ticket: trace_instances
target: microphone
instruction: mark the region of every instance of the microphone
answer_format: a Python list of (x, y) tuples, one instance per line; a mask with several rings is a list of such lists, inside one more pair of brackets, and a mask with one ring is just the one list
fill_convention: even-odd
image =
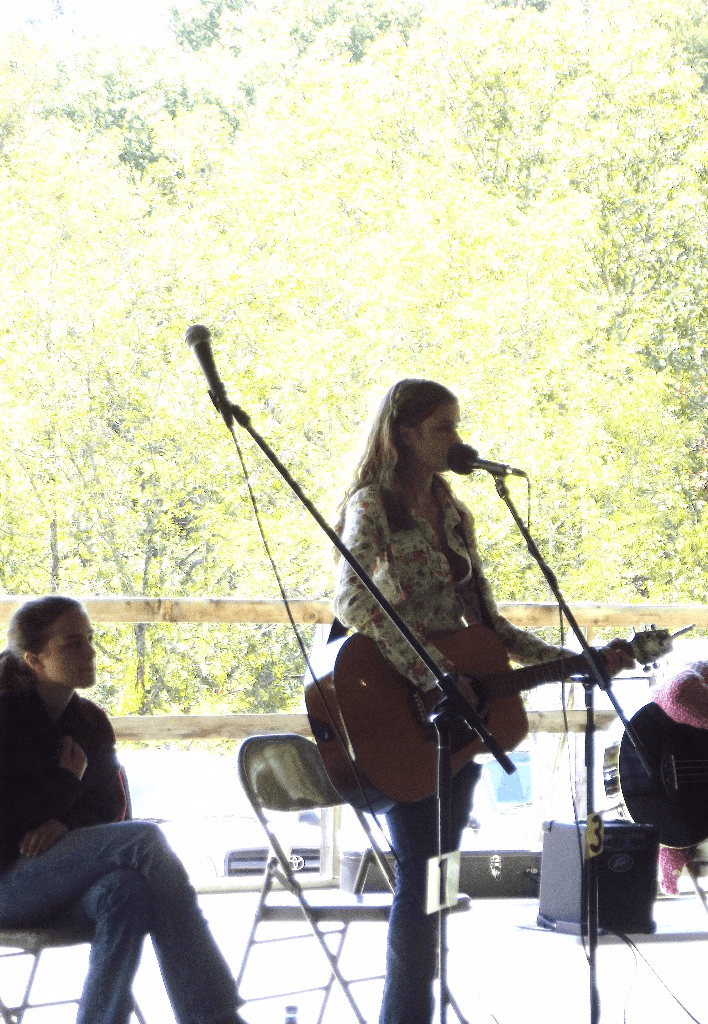
[(216, 368), (211, 347), (211, 335), (209, 329), (202, 325), (189, 326), (186, 332), (186, 342), (192, 349), (200, 365), (209, 386), (209, 394), (214, 404), (229, 428), (233, 421), (233, 412), (223, 383)]
[(478, 469), (483, 470), (496, 477), (505, 477), (511, 475), (523, 477), (527, 477), (525, 471), (504, 464), (493, 462), (480, 458), (477, 451), (469, 445), (459, 444), (450, 448), (447, 458), (448, 468), (455, 473), (462, 475), (467, 475)]

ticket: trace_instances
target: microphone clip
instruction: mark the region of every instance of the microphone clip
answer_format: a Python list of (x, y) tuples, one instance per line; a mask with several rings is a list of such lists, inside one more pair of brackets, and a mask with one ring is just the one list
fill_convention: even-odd
[(448, 468), (455, 473), (462, 475), (468, 475), (477, 470), (483, 470), (498, 478), (503, 478), (511, 475), (528, 478), (525, 471), (505, 464), (494, 462), (480, 458), (478, 452), (469, 445), (460, 444), (452, 446), (447, 455)]

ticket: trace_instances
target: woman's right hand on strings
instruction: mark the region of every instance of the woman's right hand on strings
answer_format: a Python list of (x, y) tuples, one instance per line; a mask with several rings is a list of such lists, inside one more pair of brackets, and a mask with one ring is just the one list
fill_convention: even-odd
[(479, 692), (479, 681), (471, 677), (464, 675), (458, 675), (456, 678), (458, 688), (463, 696), (471, 706), (482, 721), (485, 721), (489, 715), (489, 703), (486, 694)]
[(59, 757), (58, 762), (59, 766), (69, 771), (73, 774), (80, 780), (83, 775), (87, 765), (87, 758), (85, 752), (80, 746), (71, 736), (66, 735), (61, 738), (59, 750)]

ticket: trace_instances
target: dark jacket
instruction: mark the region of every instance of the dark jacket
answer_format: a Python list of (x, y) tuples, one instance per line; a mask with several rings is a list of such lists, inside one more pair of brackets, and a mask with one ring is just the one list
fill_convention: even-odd
[[(63, 822), (70, 829), (122, 820), (126, 812), (126, 800), (115, 750), (115, 735), (107, 716), (96, 704), (75, 694), (58, 720), (52, 721), (36, 693), (0, 692), (0, 870), (5, 870), (19, 855), (19, 842), (26, 832), (53, 818)], [(70, 735), (85, 752), (88, 764), (81, 780), (58, 764), (61, 737)]]

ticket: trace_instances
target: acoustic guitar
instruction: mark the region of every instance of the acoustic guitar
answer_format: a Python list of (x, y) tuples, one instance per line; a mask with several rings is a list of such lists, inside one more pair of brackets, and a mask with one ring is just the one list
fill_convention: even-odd
[(655, 825), (661, 845), (673, 847), (694, 846), (708, 838), (708, 730), (675, 722), (653, 701), (638, 711), (630, 721), (645, 754), (652, 775), (647, 774), (631, 739), (626, 731), (620, 743), (606, 749), (604, 771), (606, 792), (612, 799), (620, 795), (631, 820), (637, 823)]
[[(395, 802), (413, 802), (432, 795), (436, 787), (437, 735), (426, 714), (441, 695), (439, 687), (425, 695), (388, 663), (373, 640), (358, 633), (326, 645), (311, 661), (312, 672), (305, 677), (305, 703), (312, 731), (330, 778), (343, 799), (361, 810), (381, 810)], [(527, 736), (528, 724), (521, 693), (539, 685), (586, 672), (586, 662), (582, 655), (513, 670), (499, 636), (482, 625), (474, 625), (435, 640), (436, 647), (453, 662), (461, 674), (473, 677), (489, 711), (487, 728), (505, 752), (513, 749)], [(624, 642), (634, 659), (647, 665), (671, 649), (669, 631), (652, 629)], [(451, 737), (451, 766), (453, 774), (486, 748), (475, 731), (461, 721)]]

